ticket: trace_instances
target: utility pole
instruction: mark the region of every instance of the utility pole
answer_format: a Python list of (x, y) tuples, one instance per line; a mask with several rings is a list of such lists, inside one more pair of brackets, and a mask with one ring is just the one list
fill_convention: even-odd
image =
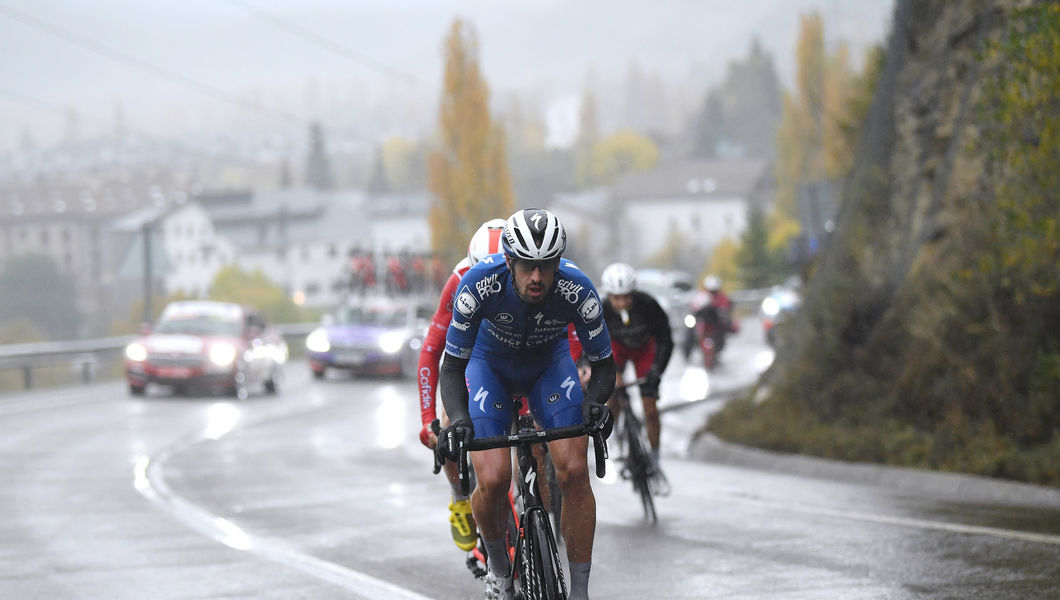
[(143, 313), (143, 323), (151, 323), (153, 314), (152, 299), (152, 267), (151, 244), (151, 221), (147, 220), (142, 224), (141, 231), (143, 243), (143, 292), (144, 296)]

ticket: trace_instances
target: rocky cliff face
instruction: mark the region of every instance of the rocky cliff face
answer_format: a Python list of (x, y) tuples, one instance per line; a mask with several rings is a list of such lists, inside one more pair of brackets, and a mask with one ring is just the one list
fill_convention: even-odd
[[(769, 377), (774, 396), (803, 407), (824, 423), (864, 424), (891, 421), (938, 438), (940, 432), (994, 439), (999, 452), (1013, 444), (1025, 447), (1050, 442), (1060, 427), (1058, 402), (1041, 399), (1054, 391), (1059, 397), (1060, 349), (1040, 329), (1060, 326), (1056, 286), (1034, 274), (1025, 285), (1041, 291), (1027, 303), (1015, 300), (1027, 297), (1004, 271), (1004, 247), (993, 255), (983, 248), (998, 243), (997, 189), (1008, 168), (995, 162), (991, 144), (999, 122), (983, 107), (1001, 59), (988, 51), (1010, 28), (1017, 8), (1036, 6), (1059, 13), (1051, 3), (1007, 0), (897, 0), (884, 70), (860, 138), (855, 166), (844, 191), (836, 230), (807, 285), (805, 307)], [(1055, 217), (1045, 221), (1045, 248), (1056, 250)]]

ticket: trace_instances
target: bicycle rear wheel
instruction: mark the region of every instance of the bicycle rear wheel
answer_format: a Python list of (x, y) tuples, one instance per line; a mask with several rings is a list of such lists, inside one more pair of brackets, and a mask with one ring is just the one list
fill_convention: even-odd
[(521, 566), (521, 583), (523, 600), (566, 600), (567, 592), (555, 540), (546, 514), (541, 507), (533, 507), (524, 514), (524, 549)]

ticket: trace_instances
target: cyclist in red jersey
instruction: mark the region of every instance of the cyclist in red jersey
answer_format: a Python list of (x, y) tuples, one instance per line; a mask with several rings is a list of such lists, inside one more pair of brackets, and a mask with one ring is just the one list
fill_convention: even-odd
[[(611, 336), (612, 350), (616, 366), (617, 378), (621, 378), (627, 362), (633, 363), (637, 377), (645, 379), (640, 388), (645, 424), (654, 459), (658, 465), (661, 427), (657, 405), (658, 390), (662, 375), (671, 357), (674, 345), (668, 317), (664, 310), (652, 296), (636, 289), (636, 273), (630, 265), (623, 263), (615, 263), (608, 266), (602, 273), (600, 290), (606, 295), (603, 305), (604, 317)], [(611, 406), (612, 412), (617, 412), (617, 407)]]
[[(505, 223), (504, 219), (494, 219), (484, 222), (473, 236), (468, 246), (468, 256), (456, 264), (441, 293), (438, 309), (434, 315), (420, 353), (417, 372), (419, 388), (422, 427), (419, 440), (432, 451), (437, 443), (437, 438), (431, 429), (431, 423), (437, 418), (441, 419), (443, 428), (449, 424), (445, 414), (438, 415), (437, 386), (440, 361), (444, 350), (445, 338), (452, 316), (454, 299), (460, 279), (467, 270), (487, 255), (500, 251), (500, 239)], [(451, 530), (454, 541), (459, 548), (466, 551), (473, 550), (477, 542), (477, 532), (468, 497), (461, 494), (456, 463), (449, 461), (443, 466), (453, 491), (453, 498), (449, 505)]]

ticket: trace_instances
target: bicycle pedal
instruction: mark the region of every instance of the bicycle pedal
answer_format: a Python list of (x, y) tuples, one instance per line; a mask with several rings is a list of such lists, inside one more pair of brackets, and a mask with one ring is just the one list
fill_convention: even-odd
[(466, 565), (469, 570), (475, 578), (480, 579), (484, 578), (487, 573), (486, 568), (481, 567), (476, 557), (472, 554), (467, 558)]

